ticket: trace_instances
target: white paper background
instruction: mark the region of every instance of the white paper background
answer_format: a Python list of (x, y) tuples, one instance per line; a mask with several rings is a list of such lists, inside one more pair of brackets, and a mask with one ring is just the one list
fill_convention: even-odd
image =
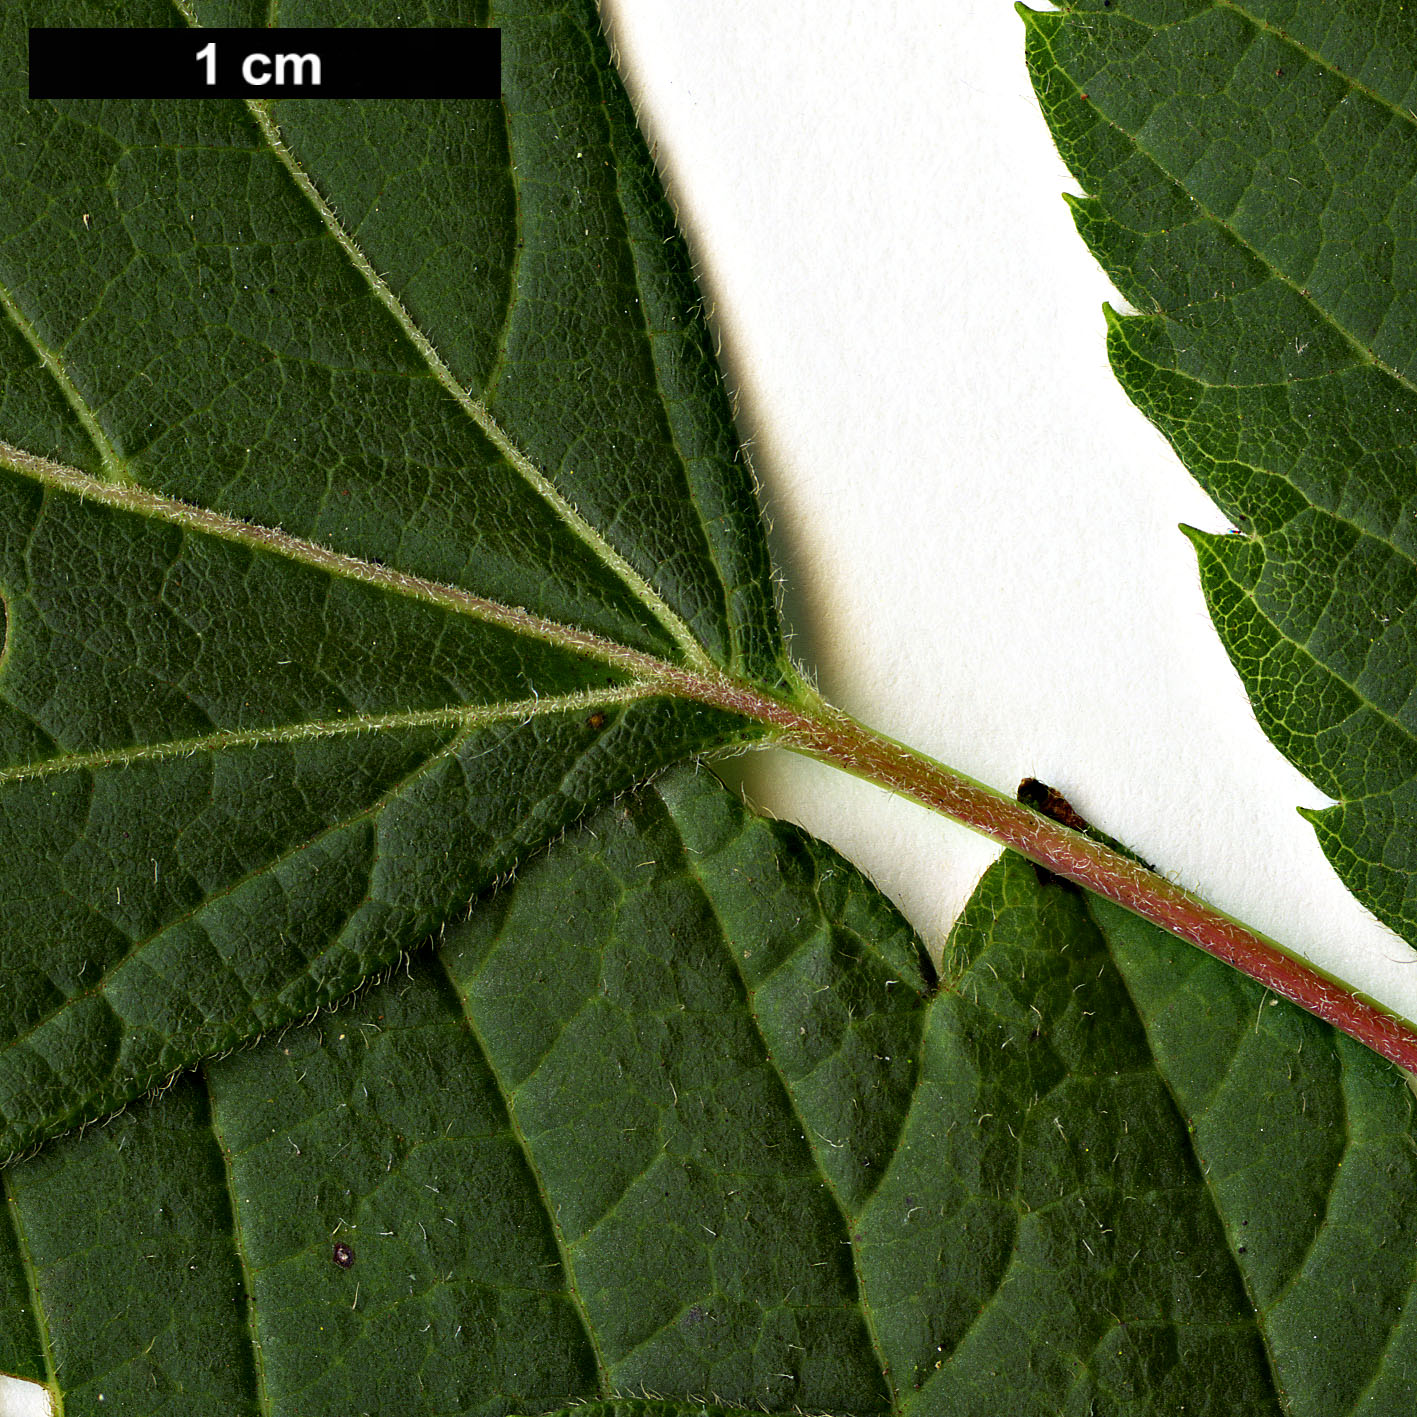
[[(1209, 899), (1417, 1018), (1417, 974), (1411, 953), (1350, 900), (1293, 807), (1325, 802), (1265, 741), (1209, 624), (1181, 521), (1219, 531), (1226, 524), (1109, 375), (1100, 305), (1113, 294), (1074, 232), (1058, 192), (1071, 187), (1030, 92), (1022, 56), (1022, 24), (1006, 0), (882, 0), (867, 9), (799, 0), (609, 0), (607, 10), (642, 117), (656, 142), (711, 299), (772, 522), (798, 651), (831, 699), (868, 723), (1002, 788), (1031, 773), (1063, 789), (1084, 814)], [(745, 772), (754, 800), (836, 844), (887, 890), (936, 950), (994, 850), (989, 844), (879, 790), (788, 755), (754, 755)], [(0, 1381), (0, 1417), (41, 1413), (15, 1398)]]
[[(1107, 369), (1101, 303), (1118, 299), (1075, 233), (1060, 191), (1077, 190), (1057, 156), (1026, 79), (1022, 23), (1006, 0), (887, 0), (865, 9), (792, 0), (609, 0), (612, 31), (709, 291), (771, 519), (798, 651), (830, 698), (868, 723), (1000, 788), (1032, 773), (1062, 789), (1085, 815), (1207, 898), (1417, 1018), (1417, 974), (1410, 951), (1350, 900), (1294, 807), (1326, 802), (1265, 740), (1210, 625), (1182, 522), (1218, 531), (1228, 527), (1160, 437), (1124, 396)], [(993, 851), (988, 844), (878, 790), (786, 754), (747, 767), (753, 800), (830, 840), (872, 875), (937, 949)]]

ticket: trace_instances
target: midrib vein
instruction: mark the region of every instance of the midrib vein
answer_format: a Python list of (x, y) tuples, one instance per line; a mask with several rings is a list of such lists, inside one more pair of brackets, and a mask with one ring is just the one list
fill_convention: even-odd
[[(126, 511), (163, 520), (181, 528), (277, 555), (352, 580), (419, 600), (603, 662), (642, 678), (692, 680), (697, 676), (652, 655), (602, 637), (472, 593), (462, 589), (333, 550), (314, 541), (160, 494), (134, 483), (108, 483), (80, 471), (0, 441), (0, 465), (51, 488)], [(702, 665), (703, 677), (716, 681), (724, 678), (713, 665)]]
[(847, 1238), (859, 1312), (893, 1412), (903, 1411), (901, 1399), (869, 1299), (859, 1245), (852, 1240), (862, 1212), (853, 1215), (840, 1191), (818, 1158), (819, 1147), (813, 1137), (819, 1135), (803, 1115), (794, 1091), (782, 1069), (760, 1021), (756, 1006), (757, 987), (749, 983), (714, 895), (707, 886), (694, 855), (674, 821), (674, 829), (682, 851), (683, 870), (693, 884), (712, 919), (726, 958), (743, 994), (751, 1024), (769, 1068), (783, 1090), (783, 1095), (816, 1167), (817, 1175), (831, 1200)]
[(371, 732), (443, 727), (466, 730), (505, 721), (525, 722), (540, 715), (608, 707), (627, 703), (653, 692), (647, 685), (637, 684), (499, 703), (290, 723), (258, 729), (223, 731), (183, 739), (159, 741), (116, 750), (73, 754), (0, 769), (0, 785), (72, 772), (127, 766), (212, 751), (237, 749), (275, 743), (290, 743)]
[[(157, 518), (192, 533), (208, 535), (473, 618), (605, 664), (628, 675), (631, 682), (552, 699), (542, 699), (530, 684), (531, 695), (510, 705), (471, 706), (446, 711), (474, 724), (489, 708), (501, 716), (542, 713), (550, 708), (620, 702), (655, 695), (691, 700), (757, 721), (772, 734), (787, 741), (820, 726), (804, 708), (707, 664), (701, 670), (672, 663), (585, 630), (555, 622), (518, 607), (508, 606), (453, 586), (342, 553), (305, 538), (171, 498), (134, 483), (117, 484), (100, 481), (84, 473), (0, 441), (0, 466), (49, 488), (135, 514)], [(384, 723), (365, 719), (361, 726), (381, 727)], [(416, 719), (399, 716), (400, 722), (413, 723)]]
[(269, 1390), (263, 1351), (256, 1325), (256, 1299), (252, 1269), (248, 1257), (239, 1209), (240, 1199), (232, 1168), (232, 1154), (222, 1135), (217, 1115), (216, 1101), (207, 1071), (203, 1069), (200, 1077), (205, 1098), (208, 1126), (221, 1159), (224, 1187), (230, 1203), (232, 1243), (242, 1277), (244, 1320), (251, 1349), (256, 1391), (254, 1395), (258, 1412), (267, 1415), (273, 1411)]
[(58, 1379), (47, 1314), (39, 1290), (38, 1278), (31, 1255), (25, 1230), (11, 1186), (0, 1176), (0, 1197), (8, 1212), (10, 1225), (33, 1306), (33, 1317), (45, 1368), (45, 1381), (52, 1399), (52, 1417), (63, 1417), (64, 1402)]
[(433, 951), (432, 959), (452, 995), (471, 1041), (500, 1099), (508, 1128), (535, 1188), (547, 1220), (565, 1281), (565, 1293), (575, 1313), (595, 1362), (601, 1398), (611, 1398), (615, 1393), (611, 1370), (577, 1282), (569, 1247), (562, 1229), (558, 1207), (554, 1206), (515, 1107), (515, 1087), (509, 1087), (494, 1064), (492, 1054), (478, 1025), (469, 997), (454, 974), (442, 950)]
[(1253, 1322), (1264, 1353), (1267, 1372), (1276, 1404), (1284, 1414), (1291, 1414), (1294, 1410), (1277, 1365), (1274, 1349), (1266, 1320), (1268, 1310), (1262, 1311), (1249, 1273), (1236, 1250), (1236, 1242), (1226, 1221), (1226, 1212), (1195, 1134), (1195, 1114), (1184, 1106), (1155, 1045), (1151, 1024), (1138, 1003), (1130, 980), (1114, 958), (1107, 929), (1097, 916), (1096, 905), (1091, 896), (1082, 896), (1088, 923), (1101, 943), (1103, 952), (1113, 964), (1115, 977), (1119, 982), (1135, 1020), (1141, 1029), (1154, 1071), (1179, 1120), (1193, 1166), (1224, 1243), (1226, 1255), (1253, 1315)]
[(602, 534), (586, 520), (508, 436), (485, 405), (465, 389), (386, 281), (379, 275), (285, 143), (265, 101), (247, 99), (247, 105), (270, 148), (381, 304), (387, 309), (434, 376), (514, 470), (562, 521), (656, 618), (680, 648), (688, 664), (701, 671), (713, 668), (710, 657), (681, 617), (673, 611), (644, 576), (640, 574)]

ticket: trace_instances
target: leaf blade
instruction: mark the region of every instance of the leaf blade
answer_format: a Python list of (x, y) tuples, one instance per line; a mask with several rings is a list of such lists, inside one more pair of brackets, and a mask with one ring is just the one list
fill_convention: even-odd
[[(789, 681), (760, 528), (685, 252), (607, 57), (592, 6), (505, 16), (510, 78), (502, 104), (253, 105), (4, 105), (9, 203), (0, 231), (6, 369), (0, 391), (8, 511), (0, 780), (7, 802), (9, 932), (0, 953), (18, 988), (0, 1080), (0, 1154), (102, 1113), (204, 1055), (331, 1000), (458, 915), (474, 895), (594, 804), (682, 758), (750, 741), (759, 731), (737, 715), (689, 705), (670, 681), (679, 668), (780, 692)], [(557, 186), (564, 154), (544, 128), (549, 64), (581, 177), (568, 191), (598, 265), (556, 269), (571, 218)], [(21, 56), (28, 24), (83, 22), (64, 0), (38, 0), (1, 18), (4, 52)], [(130, 22), (182, 23), (169, 8), (149, 5)], [(399, 224), (421, 205), (419, 245), (399, 238)], [(397, 21), (372, 4), (349, 10), (349, 22)], [(228, 8), (183, 8), (187, 21), (232, 18)], [(485, 6), (467, 3), (453, 19), (485, 23)]]
[[(417, 1412), (546, 1412), (647, 1387), (674, 1412), (693, 1412), (707, 1390), (729, 1408), (915, 1414), (1068, 1410), (1279, 1414), (1402, 1413), (1409, 1407), (1417, 1272), (1402, 1239), (1416, 1223), (1417, 1124), (1402, 1080), (1365, 1050), (1143, 923), (1006, 858), (988, 874), (959, 927), (943, 987), (932, 993), (928, 965), (891, 906), (839, 857), (794, 829), (753, 818), (703, 774), (675, 773), (568, 835), (430, 954), (343, 1009), (205, 1068), (205, 1077), (147, 1104), (4, 1173), (31, 1231), (55, 1238), (35, 1269), (44, 1303), (62, 1304), (78, 1270), (65, 1258), (148, 1244), (163, 1126), (210, 1106), (204, 1149), (212, 1232), (238, 1213), (266, 1382), (258, 1411), (320, 1414), (398, 1404)], [(151, 1332), (182, 1306), (183, 1277), (98, 1365), (74, 1325), (60, 1373), (90, 1394), (120, 1374), (139, 1414), (194, 1379), (152, 1362)], [(146, 1213), (103, 1230), (104, 1195), (133, 1147), (150, 1150), (119, 1189), (146, 1201)], [(201, 1344), (173, 1342), (164, 1353), (196, 1363)], [(214, 1260), (236, 1273), (229, 1233)]]
[[(1138, 315), (1108, 315), (1108, 354), (1122, 384), (1241, 533), (1227, 538), (1191, 532), (1212, 617), (1266, 733), (1339, 806), (1312, 817), (1324, 852), (1363, 904), (1409, 941), (1417, 937), (1410, 901), (1413, 734), (1408, 693), (1414, 660), (1410, 612), (1417, 552), (1411, 533), (1414, 285), (1407, 265), (1415, 125), (1403, 102), (1402, 55), (1410, 59), (1411, 25), (1381, 26), (1359, 5), (1331, 25), (1306, 5), (1089, 3), (1052, 15), (1025, 14), (1033, 79), (1062, 154), (1089, 195), (1072, 203), (1079, 232)], [(1384, 31), (1364, 57), (1358, 35)]]

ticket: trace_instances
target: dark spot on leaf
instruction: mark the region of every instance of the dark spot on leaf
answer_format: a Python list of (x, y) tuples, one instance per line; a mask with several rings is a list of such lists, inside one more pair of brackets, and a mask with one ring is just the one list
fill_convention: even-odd
[(336, 1242), (333, 1247), (332, 1256), (333, 1262), (345, 1270), (351, 1268), (355, 1259), (352, 1249), (346, 1244), (342, 1242)]
[(685, 1314), (681, 1322), (681, 1327), (693, 1327), (703, 1322), (708, 1316), (707, 1312), (699, 1305), (692, 1305)]

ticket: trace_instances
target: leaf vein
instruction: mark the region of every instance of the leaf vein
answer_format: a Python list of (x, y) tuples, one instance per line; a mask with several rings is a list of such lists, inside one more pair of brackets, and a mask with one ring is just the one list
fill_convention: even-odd
[(859, 1248), (854, 1239), (855, 1228), (850, 1214), (836, 1186), (818, 1158), (819, 1143), (815, 1129), (809, 1126), (799, 1109), (796, 1097), (777, 1060), (752, 1006), (755, 991), (748, 985), (713, 893), (702, 878), (693, 855), (680, 835), (685, 874), (692, 881), (716, 925), (718, 936), (725, 946), (725, 954), (742, 991), (748, 1015), (766, 1061), (782, 1087), (784, 1096), (815, 1162), (817, 1172), (840, 1217), (851, 1259), (857, 1302), (875, 1359), (894, 1411), (901, 1411), (900, 1398), (867, 1295)]
[[(1339, 1155), (1322, 1187), (1324, 1214), (1313, 1227), (1303, 1254), (1296, 1262), (1292, 1271), (1270, 1300), (1266, 1310), (1276, 1310), (1300, 1280), (1312, 1259), (1328, 1225), (1328, 1217), (1332, 1211), (1344, 1163), (1352, 1149), (1353, 1135), (1349, 1101), (1340, 1077), (1336, 1091), (1343, 1110), (1342, 1122), (1343, 1140)], [(1344, 1066), (1340, 1057), (1339, 1066), (1341, 1072)]]
[[(682, 475), (685, 496), (695, 515), (702, 540), (702, 549), (717, 573), (718, 592), (729, 643), (729, 663), (739, 663), (739, 626), (731, 608), (728, 578), (720, 561), (706, 521), (700, 499), (694, 495), (689, 479), (688, 466), (670, 410), (671, 406), (654, 350), (657, 337), (649, 326), (646, 303), (643, 297), (642, 266), (639, 245), (631, 237), (625, 221), (625, 244), (634, 270), (635, 288), (641, 294), (637, 301), (638, 327), (645, 342), (648, 368), (664, 417), (664, 427)], [(617, 159), (611, 166), (611, 177), (617, 196), (617, 202), (623, 221), (626, 211), (614, 122), (610, 119), (608, 106), (603, 106), (601, 112), (606, 128), (606, 142)]]
[[(1356, 1413), (1363, 1409), (1367, 1397), (1376, 1387), (1390, 1361), (1402, 1327), (1401, 1318), (1402, 1310), (1399, 1306), (1398, 1315), (1389, 1326), (1382, 1348), (1375, 1361), (1371, 1377), (1354, 1398), (1350, 1410)], [(1411, 1279), (1407, 1291), (1409, 1295), (1417, 1281), (1417, 1252), (1412, 1252), (1409, 1261), (1408, 1273)]]
[[(1259, 31), (1273, 36), (1318, 66), (1341, 80), (1352, 89), (1393, 114), (1409, 127), (1417, 128), (1417, 116), (1404, 109), (1360, 79), (1344, 71), (1318, 51), (1296, 39), (1287, 31), (1252, 13), (1236, 0), (1211, 0), (1216, 8), (1228, 9)], [(1156, 32), (1176, 26), (1162, 23), (1151, 24), (1132, 16), (1131, 21)]]
[(57, 1404), (54, 1417), (62, 1417), (63, 1401), (58, 1378), (58, 1371), (51, 1338), (47, 1311), (43, 1303), (38, 1281), (26, 1234), (12, 1186), (7, 1184), (4, 1174), (0, 1169), (0, 1195), (4, 1200), (21, 1265), (32, 1301), (35, 1327), (45, 1367), (46, 1381), (53, 1402)]
[(432, 957), (437, 969), (443, 974), (457, 1002), (469, 1036), (477, 1048), (501, 1101), (509, 1128), (535, 1185), (551, 1230), (565, 1277), (566, 1289), (595, 1360), (601, 1397), (608, 1399), (616, 1396), (610, 1371), (584, 1302), (578, 1290), (569, 1249), (564, 1236), (557, 1211), (553, 1206), (528, 1140), (516, 1113), (513, 1090), (507, 1088), (492, 1059), (491, 1053), (477, 1026), (476, 1017), (462, 988), (449, 967), (441, 951), (435, 951)]
[[(649, 677), (682, 678), (687, 671), (603, 637), (470, 592), (460, 588), (343, 553), (315, 541), (160, 494), (133, 483), (119, 485), (100, 481), (77, 469), (50, 460), (0, 441), (0, 465), (51, 489), (98, 501), (121, 510), (161, 519), (187, 530), (206, 534), (256, 550), (270, 552), (332, 574), (417, 599), (610, 664)], [(703, 672), (705, 678), (720, 679), (719, 671), (710, 664)]]
[(506, 298), (492, 362), (483, 381), (481, 400), (484, 407), (490, 407), (495, 400), (495, 392), (506, 365), (512, 322), (519, 297), (519, 281), (524, 245), (524, 230), (522, 192), (515, 176), (516, 164), (512, 154), (512, 126), (505, 98), (498, 100), (508, 152), (508, 175), (513, 209), (511, 258)]
[[(1386, 362), (1367, 344), (1314, 299), (1307, 289), (1272, 262), (1261, 250), (1248, 240), (1226, 219), (1205, 205), (1188, 186), (1185, 180), (1174, 173), (1129, 130), (1107, 114), (1101, 102), (1090, 98), (1091, 107), (1126, 142), (1178, 187), (1197, 210), (1253, 259), (1273, 278), (1295, 293), (1323, 322), (1356, 351), (1362, 360), (1390, 376), (1410, 392), (1417, 392), (1417, 382)], [(1057, 70), (1080, 96), (1082, 91), (1078, 81), (1059, 64)]]
[[(1380, 722), (1407, 741), (1412, 742), (1413, 733), (1391, 713), (1372, 701), (1351, 681), (1314, 654), (1307, 641), (1298, 640), (1275, 621), (1262, 605), (1254, 589), (1236, 578), (1219, 558), (1212, 557), (1214, 566), (1252, 607), (1256, 618), (1271, 628), (1277, 638), (1290, 646), (1316, 668), (1352, 694), (1358, 705), (1370, 711)], [(1394, 790), (1388, 786), (1359, 793), (1341, 791), (1328, 794), (1344, 802), (1352, 802), (1389, 794)], [(1310, 768), (1307, 774), (1312, 777), (1315, 769)]]
[(0, 304), (12, 324), (32, 350), (69, 405), (99, 456), (101, 465), (114, 483), (127, 482), (129, 478), (125, 463), (100, 425), (96, 415), (80, 391), (57, 353), (42, 340), (31, 321), (23, 314), (8, 288), (0, 283)]
[(239, 1208), (239, 1196), (232, 1169), (232, 1153), (222, 1134), (218, 1118), (216, 1102), (205, 1067), (199, 1072), (206, 1105), (207, 1123), (221, 1159), (224, 1189), (229, 1202), (232, 1242), (242, 1277), (242, 1317), (250, 1347), (256, 1383), (256, 1409), (263, 1414), (271, 1414), (273, 1409), (270, 1397), (263, 1350), (257, 1328), (253, 1272), (247, 1252)]
[(248, 99), (247, 106), (271, 150), (324, 225), (446, 391), (489, 440), (512, 469), (535, 491), (563, 522), (664, 626), (683, 652), (686, 662), (700, 669), (710, 668), (712, 660), (682, 618), (668, 605), (650, 583), (573, 506), (546, 475), (520, 450), (489, 412), (485, 404), (467, 391), (453, 374), (438, 351), (345, 228), (312, 179), (287, 146), (266, 102)]
[[(1171, 1079), (1151, 1045), (1151, 1033), (1146, 1016), (1138, 1004), (1126, 974), (1114, 965), (1114, 973), (1129, 1004), (1155, 1062), (1155, 1072), (1173, 1106), (1191, 1158), (1221, 1235), (1234, 1272), (1238, 1277), (1253, 1314), (1253, 1323), (1261, 1338), (1266, 1361), (1266, 1370), (1276, 1402), (1284, 1414), (1294, 1414), (1294, 1409), (1278, 1373), (1272, 1345), (1248, 1275), (1235, 1248), (1235, 1242), (1225, 1221), (1225, 1211), (1211, 1181), (1209, 1172), (1199, 1153), (1194, 1133), (1189, 1124), (1192, 1115), (1182, 1106)], [(1107, 932), (1097, 918), (1092, 896), (1084, 894), (1082, 898), (1090, 924), (1104, 942), (1108, 940)]]
[[(373, 816), (427, 771), (456, 752), (467, 739), (465, 733), (426, 757), (372, 802), (331, 823), (248, 872), (222, 889), (210, 893), (190, 909), (162, 923), (152, 934), (134, 942), (92, 985), (64, 1000), (67, 1008), (77, 1001), (97, 995), (120, 969), (156, 939), (177, 925), (192, 919), (216, 902), (227, 898), (250, 882), (276, 869), (317, 843), (357, 822)], [(52, 1022), (55, 1014), (40, 1019), (25, 1030), (0, 1044), (0, 1054), (24, 1046), (33, 1035)]]
[(654, 692), (649, 686), (634, 683), (620, 688), (594, 690), (480, 706), (452, 706), (446, 708), (293, 723), (259, 729), (220, 731), (196, 737), (135, 745), (124, 749), (78, 753), (0, 769), (0, 785), (70, 772), (126, 767), (132, 764), (277, 743), (294, 743), (361, 733), (437, 727), (470, 729), (513, 720), (524, 722), (546, 714), (572, 712), (629, 703)]

